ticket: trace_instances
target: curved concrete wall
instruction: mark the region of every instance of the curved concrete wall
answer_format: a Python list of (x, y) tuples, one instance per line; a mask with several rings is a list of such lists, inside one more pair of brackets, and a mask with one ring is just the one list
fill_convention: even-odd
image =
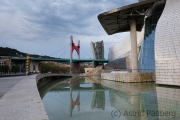
[(164, 10), (159, 20), (156, 28), (155, 41), (155, 51), (156, 71), (156, 83), (161, 84), (173, 85), (177, 85), (180, 86), (180, 12), (179, 8), (180, 4), (180, 0), (167, 0)]
[(72, 77), (72, 75), (59, 74), (55, 74), (48, 73), (44, 74), (40, 74), (36, 76), (36, 80), (37, 84), (38, 82), (41, 78), (50, 77)]

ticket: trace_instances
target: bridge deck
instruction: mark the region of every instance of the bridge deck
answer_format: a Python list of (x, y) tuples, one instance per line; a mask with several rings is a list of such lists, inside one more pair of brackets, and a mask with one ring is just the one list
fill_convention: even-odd
[[(35, 61), (50, 61), (61, 62), (65, 62), (69, 63), (70, 61), (70, 59), (66, 59), (62, 58), (63, 59), (59, 58), (30, 58), (30, 60)], [(73, 59), (72, 62), (74, 63), (89, 62), (97, 62), (108, 63), (108, 60), (106, 59)], [(11, 57), (13, 58), (9, 58), (13, 61), (25, 61), (26, 59), (27, 58), (23, 58)]]

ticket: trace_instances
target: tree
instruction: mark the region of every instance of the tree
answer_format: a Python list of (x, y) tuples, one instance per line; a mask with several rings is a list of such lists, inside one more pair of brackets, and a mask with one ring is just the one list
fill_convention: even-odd
[(44, 73), (50, 72), (55, 73), (69, 73), (69, 67), (62, 67), (55, 65), (57, 64), (51, 63), (42, 63), (41, 66), (41, 72)]
[(84, 65), (80, 65), (80, 70), (79, 68), (80, 72), (81, 73), (85, 73), (85, 72), (84, 68), (88, 68), (90, 66)]
[(2, 66), (0, 66), (0, 72), (2, 72)]
[(18, 71), (19, 73), (20, 67), (17, 65), (13, 65), (11, 71), (15, 73), (15, 75)]
[(1, 67), (1, 72), (6, 73), (8, 73), (9, 67), (8, 65), (4, 65), (2, 66)]

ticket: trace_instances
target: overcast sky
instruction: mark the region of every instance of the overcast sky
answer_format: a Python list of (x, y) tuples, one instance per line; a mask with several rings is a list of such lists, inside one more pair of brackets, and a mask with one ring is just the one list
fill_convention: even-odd
[[(0, 47), (8, 47), (16, 49), (22, 52), (32, 54), (47, 55), (55, 57), (69, 58), (70, 50), (69, 46), (70, 42), (70, 36), (72, 35), (76, 46), (79, 39), (81, 43), (81, 58), (92, 58), (92, 54), (90, 46), (90, 42), (93, 41), (94, 42), (103, 40), (105, 44), (105, 58), (107, 58), (108, 52), (109, 47), (113, 46), (117, 42), (121, 40), (127, 33), (116, 34), (112, 35), (107, 35), (107, 34), (102, 27), (97, 18), (98, 15), (104, 12), (126, 5), (138, 2), (138, 0), (0, 0)], [(72, 57), (77, 58), (75, 51)]]

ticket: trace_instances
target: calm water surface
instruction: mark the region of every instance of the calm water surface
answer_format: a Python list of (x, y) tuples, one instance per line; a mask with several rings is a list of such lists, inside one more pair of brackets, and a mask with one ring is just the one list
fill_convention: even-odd
[(125, 83), (117, 82), (106, 80), (98, 80), (98, 78), (69, 78), (71, 79), (59, 80), (54, 80), (43, 86), (38, 89), (42, 98), (43, 103), (47, 113), (50, 120), (172, 120), (180, 120), (180, 88), (176, 87), (162, 86), (157, 86), (154, 82), (140, 83)]

